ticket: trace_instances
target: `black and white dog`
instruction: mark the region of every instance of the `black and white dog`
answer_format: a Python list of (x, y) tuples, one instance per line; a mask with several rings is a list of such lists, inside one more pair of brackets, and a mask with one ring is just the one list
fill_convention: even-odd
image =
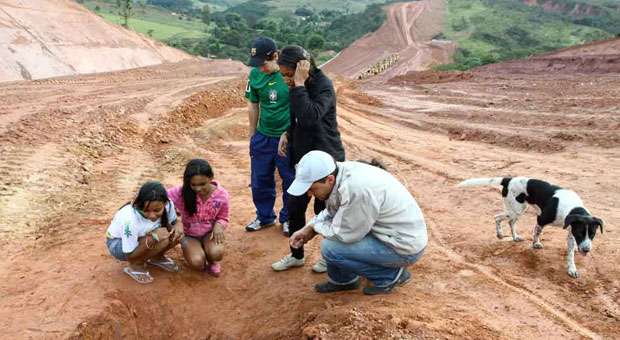
[(538, 211), (537, 224), (533, 231), (533, 248), (540, 250), (543, 246), (539, 239), (543, 229), (547, 225), (560, 226), (568, 230), (567, 244), (568, 250), (567, 258), (568, 274), (575, 279), (579, 275), (574, 262), (575, 245), (584, 256), (592, 249), (592, 242), (599, 227), (603, 233), (603, 221), (599, 218), (592, 216), (584, 206), (579, 196), (574, 192), (551, 184), (545, 181), (523, 177), (509, 178), (496, 177), (498, 178), (479, 178), (469, 179), (459, 183), (457, 187), (480, 186), (503, 186), (502, 193), (505, 211), (495, 216), (497, 238), (503, 238), (501, 222), (507, 220), (511, 229), (513, 241), (524, 241), (517, 233), (515, 225), (517, 221), (527, 208), (528, 204), (533, 205)]

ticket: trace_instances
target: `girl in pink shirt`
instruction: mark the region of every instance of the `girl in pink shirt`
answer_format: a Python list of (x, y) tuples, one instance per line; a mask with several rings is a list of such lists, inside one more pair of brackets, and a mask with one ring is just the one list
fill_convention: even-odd
[(211, 165), (204, 159), (194, 159), (187, 164), (184, 174), (183, 185), (168, 190), (168, 196), (177, 209), (183, 223), (184, 235), (181, 243), (185, 259), (192, 268), (201, 271), (206, 270), (211, 274), (217, 277), (221, 272), (220, 262), (223, 256), (224, 248), (224, 231), (229, 221), (229, 193), (215, 181)]

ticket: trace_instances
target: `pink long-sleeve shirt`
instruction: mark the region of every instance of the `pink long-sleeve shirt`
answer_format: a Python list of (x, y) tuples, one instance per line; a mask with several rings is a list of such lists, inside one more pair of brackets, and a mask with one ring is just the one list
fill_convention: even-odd
[(202, 237), (213, 230), (216, 223), (220, 223), (223, 227), (227, 227), (229, 220), (229, 195), (227, 191), (216, 182), (212, 180), (212, 184), (216, 186), (215, 190), (207, 200), (203, 200), (199, 194), (196, 198), (196, 213), (190, 216), (184, 204), (182, 193), (182, 186), (175, 187), (168, 190), (168, 196), (180, 213), (184, 229), (184, 233), (189, 236), (198, 237)]

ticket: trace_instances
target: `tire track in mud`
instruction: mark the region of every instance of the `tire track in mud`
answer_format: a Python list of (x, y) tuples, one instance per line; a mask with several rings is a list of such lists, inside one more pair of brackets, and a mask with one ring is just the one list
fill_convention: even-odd
[(5, 150), (0, 157), (0, 172), (3, 178), (0, 184), (0, 234), (25, 235), (35, 232), (44, 219), (63, 210), (64, 201), (58, 197), (66, 187), (65, 183), (76, 183), (78, 179), (78, 172), (72, 159), (67, 159), (65, 150), (59, 145), (54, 143), (47, 143), (35, 149), (24, 146), (17, 146), (12, 149)]
[[(427, 214), (427, 221), (432, 239), (436, 241), (436, 247), (452, 261), (459, 264), (463, 265), (480, 273), (493, 282), (523, 296), (532, 303), (534, 304), (554, 318), (563, 323), (574, 331), (585, 337), (593, 339), (603, 339), (600, 336), (568, 316), (568, 311), (533, 293), (528, 289), (511, 280), (503, 278), (501, 275), (497, 275), (492, 272), (495, 268), (473, 263), (465, 259), (445, 243), (438, 231), (438, 224), (431, 214)], [(429, 210), (422, 206), (423, 210), (429, 211)]]

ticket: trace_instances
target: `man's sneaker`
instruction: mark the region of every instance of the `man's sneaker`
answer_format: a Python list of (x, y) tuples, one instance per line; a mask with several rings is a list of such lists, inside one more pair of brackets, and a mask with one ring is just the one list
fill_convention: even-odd
[(300, 267), (304, 265), (306, 261), (302, 258), (303, 259), (298, 259), (294, 258), (291, 254), (288, 254), (280, 260), (272, 264), (272, 267), (274, 271), (283, 271), (293, 267)]
[(391, 292), (395, 286), (403, 286), (408, 283), (411, 279), (411, 273), (404, 267), (403, 270), (399, 278), (391, 285), (384, 287), (368, 287), (368, 286), (363, 289), (363, 293), (367, 295), (387, 294)]
[(275, 225), (275, 223), (263, 224), (257, 219), (255, 219), (255, 220), (246, 225), (245, 230), (249, 232), (257, 231), (266, 228), (271, 227)]
[(318, 273), (325, 273), (327, 270), (327, 264), (324, 258), (321, 256), (319, 260), (313, 265), (312, 270), (313, 272)]
[(358, 289), (360, 285), (360, 279), (358, 279), (358, 280), (350, 284), (344, 285), (337, 285), (332, 283), (328, 281), (318, 284), (315, 285), (315, 290), (319, 293), (329, 293), (341, 291), (354, 290)]
[(282, 231), (283, 235), (289, 237), (289, 221), (282, 223)]

